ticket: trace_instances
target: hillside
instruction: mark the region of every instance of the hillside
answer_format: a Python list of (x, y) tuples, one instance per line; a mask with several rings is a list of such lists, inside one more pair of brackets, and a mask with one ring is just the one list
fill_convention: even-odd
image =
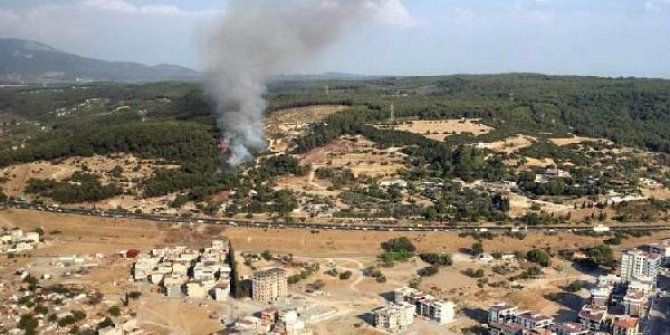
[(198, 73), (193, 70), (184, 67), (168, 64), (152, 66), (129, 62), (113, 62), (83, 57), (58, 50), (42, 43), (18, 39), (0, 39), (0, 83), (55, 83), (105, 81), (128, 82), (144, 82), (170, 80), (191, 80), (198, 77)]
[(259, 160), (222, 174), (211, 102), (198, 84), (170, 82), (135, 85), (106, 83), (79, 85), (11, 87), (0, 88), (0, 115), (3, 119), (0, 156), (0, 185), (8, 198), (26, 194), (28, 199), (135, 211), (242, 217), (334, 220), (381, 218), (406, 222), (517, 222), (530, 225), (543, 223), (654, 222), (670, 218), (670, 139), (667, 130), (670, 119), (670, 81), (626, 78), (565, 77), (528, 74), (484, 76), (409, 77), (356, 80), (342, 79), (274, 82), (267, 94), (269, 114), (265, 126), (270, 152), (258, 153)]

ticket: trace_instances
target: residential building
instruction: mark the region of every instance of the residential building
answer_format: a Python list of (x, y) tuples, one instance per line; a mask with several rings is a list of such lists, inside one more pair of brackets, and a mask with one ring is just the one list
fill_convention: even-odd
[(405, 303), (415, 306), (415, 313), (418, 315), (424, 316), (441, 324), (444, 324), (453, 321), (455, 313), (455, 303), (448, 301), (443, 301), (432, 296), (427, 295), (416, 289), (407, 287), (403, 287), (394, 290), (394, 301), (396, 304)]
[(618, 318), (613, 321), (612, 326), (612, 335), (639, 335), (639, 319), (634, 317), (625, 317), (623, 318)]
[(638, 249), (631, 249), (623, 252), (621, 260), (621, 278), (624, 283), (628, 283), (635, 279), (646, 281), (650, 281), (655, 285), (656, 280), (661, 266), (661, 255), (649, 253)]
[(488, 323), (491, 324), (498, 323), (503, 324), (510, 323), (514, 321), (518, 312), (518, 307), (504, 303), (500, 303), (489, 307), (488, 313)]
[(625, 314), (631, 316), (639, 316), (644, 314), (644, 307), (647, 301), (647, 296), (644, 292), (637, 290), (629, 289), (624, 297), (622, 305), (623, 305)]
[(514, 323), (489, 323), (489, 335), (523, 335), (524, 329), (522, 326)]
[(287, 271), (281, 268), (272, 268), (265, 270), (254, 272), (252, 278), (252, 300), (257, 301), (271, 303), (281, 302), (285, 301), (288, 295)]
[(607, 311), (607, 307), (590, 305), (584, 305), (578, 315), (578, 320), (581, 325), (585, 328), (591, 331), (596, 331), (605, 330), (606, 326)]
[(380, 308), (374, 311), (375, 319), (374, 327), (393, 332), (405, 329), (413, 324), (414, 318), (415, 306), (412, 305), (406, 302), (402, 302), (398, 304), (391, 304), (388, 306)]
[(670, 265), (670, 239), (666, 239), (658, 242), (659, 243), (654, 243), (649, 245), (649, 251), (651, 254), (660, 255), (661, 257), (661, 262), (664, 267)]
[(542, 314), (530, 312), (527, 312), (516, 315), (516, 323), (520, 325), (524, 328), (527, 329), (546, 328), (553, 324), (553, 318)]
[(591, 304), (597, 306), (608, 306), (610, 299), (612, 294), (613, 288), (612, 286), (600, 286), (598, 285), (590, 290), (591, 298)]
[(581, 325), (576, 323), (568, 322), (569, 323), (564, 323), (553, 325), (549, 328), (557, 335), (586, 335), (590, 331)]

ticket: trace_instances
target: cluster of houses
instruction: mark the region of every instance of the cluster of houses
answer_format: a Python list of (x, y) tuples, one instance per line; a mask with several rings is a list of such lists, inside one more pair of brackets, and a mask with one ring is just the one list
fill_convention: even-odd
[(228, 297), (230, 290), (230, 275), (231, 269), (227, 262), (228, 246), (221, 240), (213, 240), (210, 247), (199, 250), (191, 249), (183, 246), (160, 248), (153, 248), (149, 254), (138, 255), (133, 268), (133, 279), (138, 282), (148, 282), (161, 287), (163, 293), (169, 297), (181, 297), (185, 295), (194, 298), (210, 298), (220, 301), (224, 300)]
[(119, 308), (119, 314), (115, 316), (106, 315), (106, 311), (113, 306), (118, 306), (119, 301), (107, 299), (101, 295), (99, 303), (91, 303), (91, 299), (100, 293), (89, 292), (82, 287), (59, 286), (57, 290), (41, 283), (26, 270), (18, 270), (15, 275), (0, 284), (0, 334), (21, 335), (28, 333), (26, 330), (29, 326), (35, 334), (70, 334), (74, 328), (79, 332), (90, 331), (95, 334), (102, 335), (144, 335), (148, 333), (140, 329), (133, 311), (129, 308)]
[(488, 313), (488, 321), (489, 335), (604, 335), (608, 334), (617, 335), (639, 335), (639, 318), (621, 315), (617, 316), (611, 318), (607, 328), (597, 329), (583, 314), (587, 311), (593, 315), (600, 315), (604, 313), (601, 309), (583, 309), (578, 318), (578, 322), (571, 322), (555, 323), (553, 317), (530, 311), (522, 311), (517, 306), (502, 303), (490, 306)]
[(25, 232), (20, 229), (7, 230), (0, 235), (0, 254), (15, 254), (29, 251), (35, 249), (40, 242), (40, 233), (35, 231), (29, 232)]
[(648, 301), (656, 286), (659, 273), (662, 266), (670, 263), (670, 240), (663, 240), (658, 243), (654, 243), (643, 249), (623, 250), (620, 267), (620, 275), (608, 275), (600, 276), (594, 286), (590, 291), (589, 303), (583, 306), (577, 316), (576, 322), (561, 323), (556, 324), (551, 317), (532, 312), (520, 312), (518, 307), (502, 303), (490, 307), (488, 321), (489, 335), (590, 335), (594, 334), (627, 335), (640, 335), (640, 319), (645, 317), (648, 309)]
[(313, 332), (306, 324), (304, 320), (299, 317), (298, 312), (294, 309), (280, 309), (276, 307), (269, 307), (260, 312), (258, 316), (248, 316), (237, 321), (233, 326), (226, 330), (226, 334), (231, 334), (250, 335), (254, 334), (293, 335), (311, 335)]
[(407, 287), (403, 287), (394, 290), (394, 300), (386, 306), (378, 308), (373, 311), (374, 315), (374, 326), (379, 329), (391, 332), (396, 332), (405, 330), (413, 324), (415, 315), (424, 317), (440, 324), (445, 324), (453, 321), (455, 312), (455, 303), (448, 301), (444, 301), (413, 288)]

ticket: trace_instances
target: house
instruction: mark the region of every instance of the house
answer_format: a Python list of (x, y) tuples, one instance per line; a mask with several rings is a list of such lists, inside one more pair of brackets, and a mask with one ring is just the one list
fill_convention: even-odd
[(192, 298), (205, 298), (207, 295), (207, 291), (204, 286), (202, 282), (197, 281), (193, 281), (186, 284), (186, 291), (188, 296)]
[(598, 285), (593, 288), (590, 291), (591, 296), (590, 301), (592, 305), (597, 306), (608, 306), (613, 290), (613, 286), (607, 286), (603, 285), (603, 286)]
[(607, 307), (590, 305), (584, 305), (578, 314), (578, 320), (581, 325), (585, 328), (592, 331), (600, 331), (606, 329)]
[(523, 335), (524, 328), (520, 325), (513, 323), (489, 323), (489, 335)]
[(172, 285), (165, 285), (164, 287), (165, 295), (168, 297), (175, 298), (179, 298), (183, 297), (183, 293), (182, 286), (181, 284), (174, 284)]
[(617, 318), (613, 321), (612, 326), (612, 335), (639, 335), (639, 319), (634, 317), (624, 317), (622, 318)]
[(569, 322), (567, 323), (563, 323), (554, 325), (549, 328), (557, 335), (584, 335), (588, 334), (588, 330), (581, 325), (576, 323)]
[(549, 326), (553, 324), (553, 318), (542, 314), (530, 312), (527, 312), (517, 315), (516, 319), (516, 323), (527, 329), (543, 328), (547, 328)]
[(124, 332), (122, 328), (121, 327), (109, 326), (108, 327), (102, 328), (98, 330), (98, 335), (124, 335)]
[(649, 254), (660, 255), (661, 259), (661, 263), (664, 267), (670, 265), (670, 239), (666, 239), (658, 242), (659, 243), (654, 243), (649, 245)]
[(647, 301), (647, 297), (645, 293), (639, 290), (629, 289), (624, 297), (623, 301), (624, 313), (630, 316), (639, 316), (644, 313), (644, 307)]
[(217, 301), (223, 301), (227, 299), (227, 298), (230, 294), (230, 288), (228, 283), (223, 283), (219, 282), (214, 288), (214, 299)]

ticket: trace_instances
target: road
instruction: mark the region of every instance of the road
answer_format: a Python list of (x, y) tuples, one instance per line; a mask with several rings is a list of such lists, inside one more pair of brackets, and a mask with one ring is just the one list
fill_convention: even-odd
[[(188, 219), (175, 216), (135, 213), (120, 211), (106, 211), (88, 208), (48, 207), (44, 205), (26, 202), (10, 201), (0, 202), (0, 208), (11, 208), (58, 213), (111, 218), (138, 219), (164, 222), (185, 223), (201, 223), (227, 225), (236, 227), (259, 228), (322, 230), (399, 231), (437, 232), (442, 231), (473, 232), (479, 231), (502, 232), (507, 232), (513, 229), (513, 225), (498, 225), (493, 223), (470, 224), (466, 223), (443, 225), (445, 224), (435, 224), (419, 223), (408, 225), (404, 225), (393, 223), (381, 223), (373, 220), (355, 224), (335, 223), (315, 223), (311, 222), (279, 223), (261, 220), (241, 219), (231, 220), (227, 219), (205, 218)], [(612, 231), (621, 231), (640, 230), (655, 231), (670, 230), (670, 223), (664, 222), (659, 224), (644, 223), (640, 224), (630, 223), (608, 227)], [(550, 232), (561, 231), (593, 231), (593, 227), (581, 227), (573, 225), (539, 225), (526, 227), (518, 231)]]

